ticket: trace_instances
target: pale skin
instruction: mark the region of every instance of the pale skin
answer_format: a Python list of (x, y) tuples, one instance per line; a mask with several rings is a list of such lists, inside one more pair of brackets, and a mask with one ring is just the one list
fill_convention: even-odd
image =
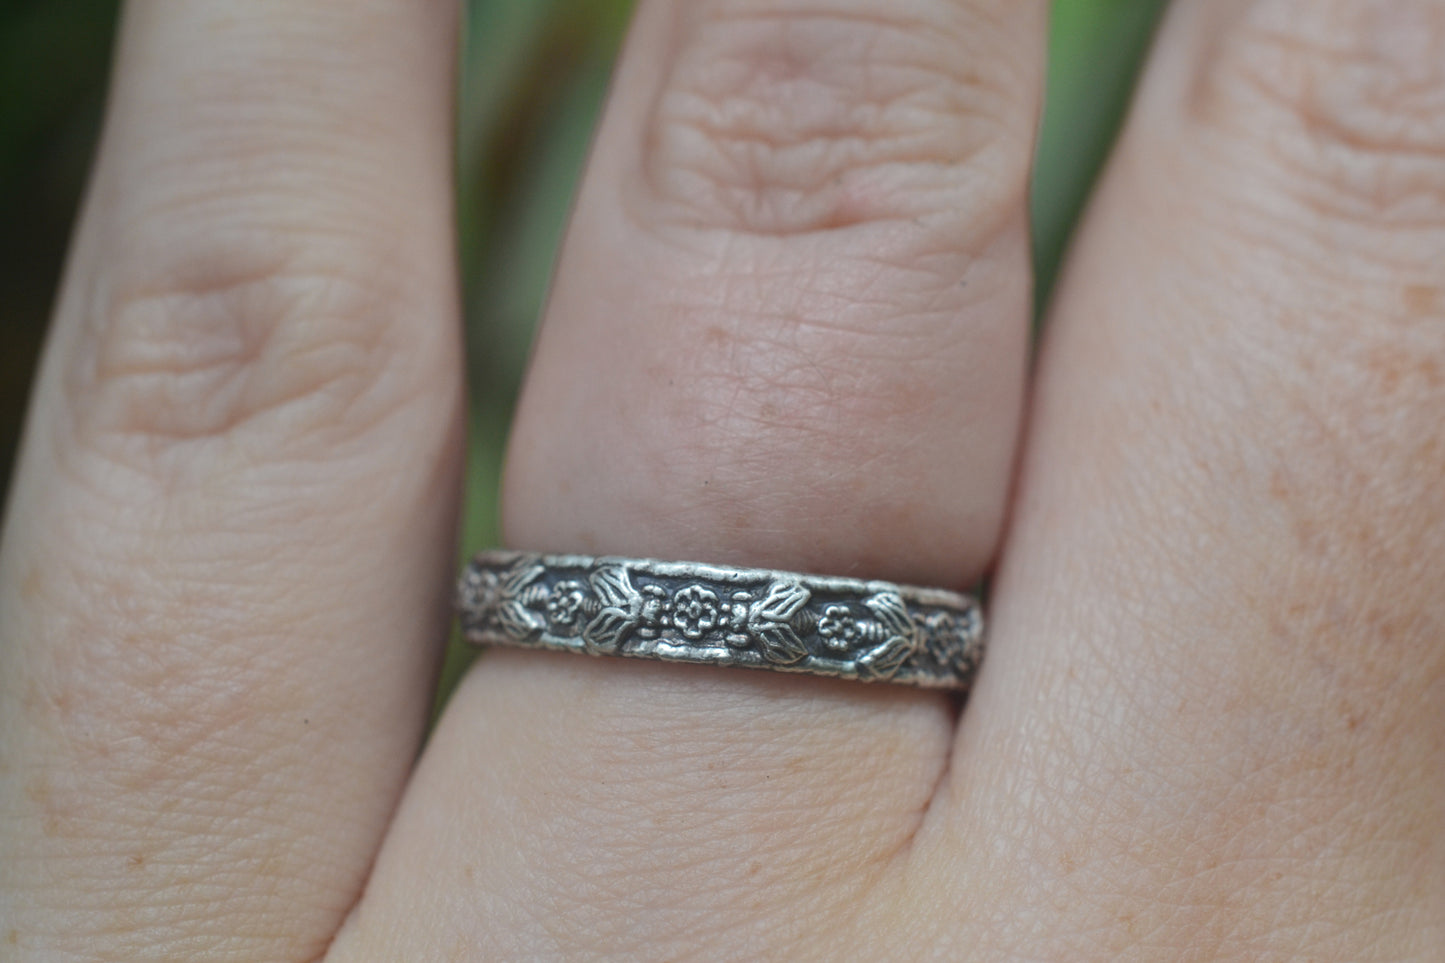
[(990, 653), (967, 708), (905, 688), (500, 650), (473, 667), (419, 758), (454, 571), (463, 392), (450, 217), (453, 6), (443, 0), (131, 0), (104, 139), (58, 305), (6, 519), (0, 569), (0, 960), (197, 960), (1131, 960), (1445, 960), (1445, 4), (1437, 0), (1176, 0), (1030, 366), (1026, 187), (1042, 79), (1046, 10), (1039, 0), (643, 0), (585, 178), (517, 419), (504, 488), (505, 538), (517, 547), (749, 564), (961, 587), (992, 570)]

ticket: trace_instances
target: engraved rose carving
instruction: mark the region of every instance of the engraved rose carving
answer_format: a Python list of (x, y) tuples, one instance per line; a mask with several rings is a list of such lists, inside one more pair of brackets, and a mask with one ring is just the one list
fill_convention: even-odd
[(569, 627), (577, 622), (587, 598), (586, 586), (582, 583), (574, 580), (563, 580), (554, 585), (546, 601), (546, 609), (549, 620), (555, 625)]
[(864, 628), (852, 611), (845, 605), (831, 605), (826, 608), (818, 623), (817, 629), (825, 644), (832, 651), (845, 653), (855, 648), (864, 638)]
[(718, 625), (721, 617), (718, 596), (710, 590), (700, 585), (691, 585), (680, 590), (673, 598), (668, 608), (668, 616), (673, 626), (689, 640), (697, 640)]
[(976, 653), (967, 644), (978, 630), (976, 613), (957, 615), (943, 611), (936, 611), (928, 614), (923, 621), (924, 648), (938, 665), (956, 675), (966, 675), (976, 662)]

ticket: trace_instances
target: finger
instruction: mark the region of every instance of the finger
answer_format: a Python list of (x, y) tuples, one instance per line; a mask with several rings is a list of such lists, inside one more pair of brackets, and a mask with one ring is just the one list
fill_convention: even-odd
[(356, 895), (416, 747), (427, 709), (451, 556), (460, 397), (450, 238), (450, 62), (454, 14), (450, 3), (135, 0), (127, 10), (106, 134), (42, 373), (5, 536), (0, 604), (0, 894), (11, 952), (23, 958), (303, 959), (321, 952)]
[(1040, 375), (1037, 416), (1014, 530), (995, 596), (989, 665), (958, 752), (971, 765), (952, 820), (957, 848), (933, 867), (939, 901), (958, 900), (967, 919), (998, 919), (1021, 897), (1035, 903), (1029, 925), (964, 926), (941, 941), (984, 958), (1431, 959), (1445, 955), (1445, 646), (1445, 489), (1445, 294), (1445, 6), (1432, 0), (1269, 0), (1228, 4), (1178, 3), (1130, 126), (1062, 288)]
[[(577, 207), (513, 438), (506, 488), (505, 526), (515, 546), (764, 565), (962, 586), (990, 559), (1005, 500), (1021, 391), (1030, 291), (1025, 190), (1041, 77), (1043, 4), (946, 0), (786, 2), (655, 0), (641, 8)], [(465, 945), (490, 958), (783, 957), (802, 942), (845, 945), (865, 908), (882, 906), (940, 773), (952, 728), (948, 703), (916, 692), (725, 672), (498, 652), (487, 656), (450, 705), (339, 954), (375, 958)], [(455, 899), (421, 915), (422, 881)]]

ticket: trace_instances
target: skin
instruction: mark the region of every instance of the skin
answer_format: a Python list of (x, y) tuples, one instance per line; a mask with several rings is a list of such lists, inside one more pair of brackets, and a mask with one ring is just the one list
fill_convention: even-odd
[(1445, 367), (1445, 4), (1435, 0), (1175, 0), (1125, 133), (1080, 234), (1030, 377), (1026, 184), (1041, 87), (1046, 5), (1025, 0), (643, 0), (585, 179), (517, 420), (504, 488), (507, 541), (523, 547), (743, 563), (961, 586), (992, 569), (990, 656), (962, 715), (937, 695), (819, 680), (500, 650), (478, 662), (416, 762), (447, 613), (458, 491), (462, 381), (450, 225), (450, 82), (456, 11), (442, 0), (130, 0), (102, 150), (57, 308), (0, 549), (0, 959), (9, 960), (1437, 960), (1445, 958)]

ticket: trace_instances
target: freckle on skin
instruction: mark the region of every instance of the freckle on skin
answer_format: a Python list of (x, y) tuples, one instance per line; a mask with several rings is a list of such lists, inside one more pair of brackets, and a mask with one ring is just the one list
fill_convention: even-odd
[(50, 792), (48, 784), (43, 777), (37, 777), (29, 782), (26, 788), (26, 795), (32, 804), (43, 809), (50, 806)]
[(1392, 393), (1399, 387), (1402, 377), (1401, 365), (1399, 359), (1384, 353), (1380, 353), (1368, 363), (1372, 371), (1379, 377), (1383, 390), (1387, 393)]
[(43, 579), (38, 565), (31, 564), (21, 583), (21, 598), (28, 601), (36, 600), (41, 594), (43, 586)]
[(905, 382), (896, 386), (889, 396), (887, 405), (881, 408), (885, 413), (895, 417), (911, 417), (920, 415), (926, 412), (936, 399), (935, 393), (931, 387), (921, 382)]
[(1420, 317), (1435, 313), (1440, 306), (1440, 290), (1430, 285), (1411, 285), (1405, 288), (1404, 297), (1406, 308), (1413, 317)]
[(1440, 367), (1435, 359), (1427, 357), (1418, 361), (1418, 371), (1427, 384), (1433, 388), (1439, 388), (1442, 382)]
[(1315, 522), (1307, 517), (1302, 516), (1294, 522), (1293, 529), (1297, 544), (1303, 548), (1308, 554), (1321, 550), (1319, 529)]

